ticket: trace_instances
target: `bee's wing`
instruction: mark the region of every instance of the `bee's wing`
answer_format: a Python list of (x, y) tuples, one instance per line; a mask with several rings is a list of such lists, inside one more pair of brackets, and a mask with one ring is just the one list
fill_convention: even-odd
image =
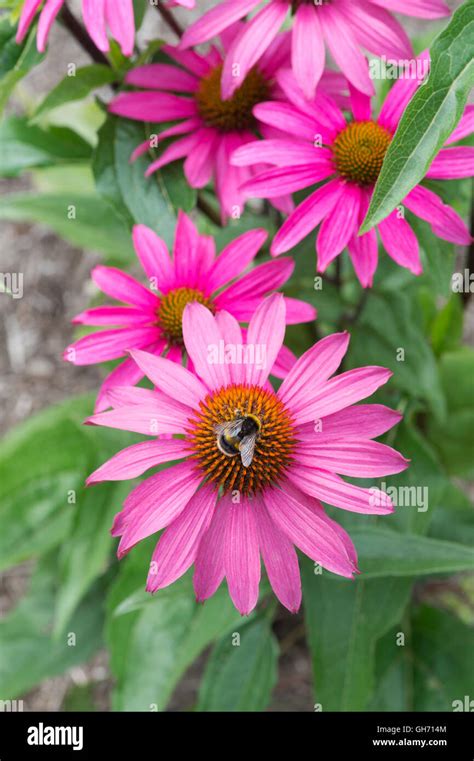
[(249, 467), (253, 459), (254, 451), (257, 437), (256, 433), (244, 437), (244, 438), (240, 444), (239, 450), (241, 458), (242, 463), (244, 467)]
[(221, 435), (225, 433), (228, 437), (233, 438), (237, 436), (240, 431), (241, 427), (241, 421), (229, 421), (224, 423), (216, 425), (214, 429), (217, 435)]

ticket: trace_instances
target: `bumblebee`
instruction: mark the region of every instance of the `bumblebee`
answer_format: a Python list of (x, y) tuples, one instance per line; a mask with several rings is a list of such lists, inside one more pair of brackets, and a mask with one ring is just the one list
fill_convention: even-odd
[(216, 426), (217, 442), (218, 449), (225, 455), (229, 457), (233, 457), (240, 454), (242, 465), (247, 468), (252, 462), (254, 454), (255, 445), (261, 430), (261, 422), (257, 417), (251, 414), (243, 415), (238, 411), (236, 411), (236, 418), (232, 421), (227, 422)]

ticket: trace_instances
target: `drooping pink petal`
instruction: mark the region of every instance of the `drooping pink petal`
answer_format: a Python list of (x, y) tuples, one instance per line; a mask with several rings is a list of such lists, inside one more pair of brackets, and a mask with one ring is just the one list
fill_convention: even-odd
[(326, 216), (321, 225), (316, 243), (318, 271), (323, 272), (334, 258), (341, 253), (357, 230), (361, 199), (360, 187), (355, 184), (347, 184), (341, 199)]
[(237, 167), (232, 166), (229, 162), (229, 158), (238, 147), (250, 139), (246, 137), (242, 133), (232, 132), (222, 135), (217, 147), (215, 167), (215, 186), (216, 192), (221, 208), (221, 214), (223, 222), (237, 213), (241, 213), (245, 204), (245, 197), (240, 188), (245, 177), (244, 171)]
[(127, 57), (133, 55), (135, 36), (135, 28), (133, 0), (122, 0), (118, 3), (114, 0), (106, 0), (105, 11), (105, 17), (113, 37), (119, 44), (123, 55)]
[(212, 485), (203, 485), (194, 495), (180, 514), (168, 527), (160, 538), (153, 553), (147, 581), (147, 591), (154, 592), (171, 584), (184, 574), (194, 562), (198, 551), (200, 541), (203, 535), (208, 528), (214, 512), (217, 496), (217, 490)]
[(340, 11), (346, 18), (360, 45), (375, 55), (395, 60), (406, 60), (412, 58), (412, 48), (409, 38), (400, 23), (389, 13), (384, 9), (376, 7), (365, 0), (358, 0), (357, 3), (349, 2), (340, 5)]
[(184, 461), (166, 470), (161, 471), (147, 479), (132, 491), (125, 502), (124, 507), (129, 513), (129, 519), (124, 529), (117, 553), (119, 557), (123, 557), (130, 549), (140, 541), (165, 527), (174, 520), (182, 512), (197, 489), (202, 476), (196, 472), (194, 464)]
[(390, 499), (387, 494), (375, 487), (368, 489), (355, 486), (346, 482), (335, 474), (322, 470), (295, 463), (287, 474), (290, 481), (300, 490), (326, 503), (352, 512), (372, 514), (387, 514), (393, 512), (393, 507)]
[[(371, 229), (366, 233), (362, 235), (358, 235), (357, 229), (348, 244), (349, 254), (357, 276), (361, 284), (364, 288), (371, 287), (373, 283), (373, 279), (378, 263), (378, 246), (377, 237), (375, 229)], [(361, 189), (361, 200), (359, 214), (358, 227), (362, 224), (367, 212), (371, 196), (370, 191), (365, 191)]]
[(252, 508), (256, 522), (260, 550), (272, 589), (282, 604), (293, 613), (297, 612), (301, 604), (301, 582), (297, 555), (291, 542), (286, 535), (282, 532), (271, 518), (261, 497), (257, 496), (252, 500)]
[(169, 461), (181, 459), (189, 454), (189, 450), (183, 440), (167, 440), (145, 441), (128, 447), (120, 451), (96, 470), (87, 478), (86, 483), (88, 485), (105, 481), (111, 481), (132, 479), (141, 475), (148, 469)]
[(271, 518), (289, 539), (310, 558), (329, 570), (340, 575), (351, 578), (355, 570), (354, 564), (348, 556), (345, 546), (337, 534), (328, 523), (322, 519), (319, 512), (311, 507), (302, 500), (296, 498), (297, 491), (291, 489), (291, 484), (283, 483), (280, 489), (273, 488), (265, 490), (264, 500)]
[(243, 497), (241, 502), (237, 504), (231, 504), (227, 507), (228, 515), (224, 541), (224, 564), (230, 596), (236, 607), (242, 615), (248, 615), (254, 608), (258, 600), (260, 576), (261, 572), (257, 530), (251, 504), (247, 497)]
[(231, 281), (242, 273), (253, 260), (261, 247), (268, 237), (268, 232), (262, 228), (250, 230), (239, 236), (233, 240), (224, 248), (215, 261), (207, 276), (209, 291), (212, 293)]
[(82, 12), (84, 23), (90, 36), (99, 50), (103, 52), (108, 52), (109, 48), (109, 44), (106, 31), (106, 20), (105, 16), (106, 10), (106, 0), (82, 0)]
[(415, 214), (429, 223), (437, 236), (460, 245), (468, 245), (471, 241), (471, 235), (465, 223), (454, 209), (444, 203), (440, 197), (432, 191), (422, 186), (416, 186), (405, 198), (403, 202), (406, 207)]
[(272, 242), (271, 253), (277, 255), (289, 250), (302, 240), (308, 233), (312, 231), (327, 214), (333, 209), (344, 192), (344, 185), (339, 179), (335, 179), (320, 187), (304, 200), (287, 219), (279, 230)]
[(39, 52), (44, 52), (46, 48), (48, 38), (51, 27), (59, 12), (64, 4), (64, 0), (47, 0), (47, 1), (40, 15), (38, 24), (37, 41), (37, 47)]
[(388, 254), (397, 264), (410, 270), (413, 274), (418, 275), (422, 273), (422, 267), (419, 252), (419, 245), (415, 234), (404, 218), (400, 216), (398, 211), (394, 210), (388, 217), (378, 224), (378, 230), (384, 246)]
[(15, 38), (17, 43), (21, 43), (24, 39), (29, 29), (38, 9), (42, 2), (42, 0), (25, 0), (22, 7), (21, 15), (19, 21), (17, 33)]
[(283, 23), (288, 11), (288, 2), (273, 2), (263, 7), (254, 18), (245, 25), (234, 41), (226, 56), (222, 73), (221, 88), (223, 100), (230, 98), (243, 81), (250, 70), (259, 59), (276, 36)]
[(219, 140), (219, 136), (215, 129), (201, 129), (199, 132), (199, 150), (195, 150), (190, 152), (184, 162), (184, 170), (185, 176), (189, 184), (194, 188), (201, 188), (206, 186), (211, 179), (214, 168), (215, 157), (215, 153)]
[(195, 409), (199, 407), (199, 403), (207, 394), (206, 388), (199, 379), (185, 368), (161, 357), (156, 357), (149, 353), (141, 351), (132, 351), (131, 354), (133, 358), (154, 385), (170, 397)]
[(297, 80), (309, 100), (314, 97), (316, 87), (321, 79), (325, 64), (325, 46), (317, 9), (309, 5), (302, 4), (295, 13), (292, 30), (292, 67)]
[(334, 374), (339, 366), (347, 350), (350, 337), (348, 333), (336, 333), (323, 338), (301, 356), (294, 365), (281, 385), (278, 394), (282, 402), (291, 410), (292, 414), (296, 416), (306, 408), (309, 400), (313, 397), (324, 384), (330, 376)]
[(118, 301), (125, 303), (129, 303), (135, 306), (150, 310), (156, 309), (158, 302), (157, 296), (150, 291), (132, 277), (125, 272), (116, 268), (99, 265), (92, 270), (91, 275), (92, 279), (101, 290), (109, 296)]
[(341, 13), (336, 5), (325, 5), (320, 9), (320, 21), (324, 36), (334, 60), (347, 78), (357, 89), (371, 96), (374, 92), (374, 87), (369, 77), (367, 60), (360, 50), (350, 24)]
[(202, 602), (213, 595), (221, 583), (225, 576), (224, 557), (225, 547), (226, 529), (230, 511), (233, 507), (228, 496), (224, 496), (218, 502), (209, 527), (202, 537), (196, 554), (193, 582), (197, 601)]
[(284, 485), (285, 492), (293, 496), (296, 501), (305, 506), (310, 510), (317, 513), (320, 519), (328, 526), (330, 530), (336, 533), (343, 545), (348, 558), (353, 565), (354, 572), (358, 573), (357, 565), (358, 561), (356, 549), (350, 537), (340, 524), (328, 517), (321, 503), (316, 499), (304, 493), (298, 489), (287, 480)]

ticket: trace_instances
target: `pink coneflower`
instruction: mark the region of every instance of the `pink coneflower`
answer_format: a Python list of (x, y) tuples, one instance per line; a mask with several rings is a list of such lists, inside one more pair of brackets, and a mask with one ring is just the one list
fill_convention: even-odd
[[(254, 140), (258, 132), (267, 137), (273, 136), (276, 131), (258, 123), (253, 114), (253, 106), (272, 97), (279, 97), (280, 92), (275, 80), (275, 73), (283, 65), (288, 63), (288, 34), (281, 34), (271, 45), (256, 67), (252, 68), (231, 99), (224, 102), (220, 95), (222, 64), (222, 54), (214, 47), (205, 55), (168, 46), (162, 48), (180, 67), (160, 63), (139, 67), (126, 74), (125, 81), (129, 84), (148, 89), (139, 92), (123, 93), (113, 100), (108, 109), (113, 113), (140, 121), (157, 123), (177, 121), (175, 125), (162, 131), (158, 139), (179, 136), (148, 168), (147, 175), (174, 161), (184, 159), (184, 173), (189, 184), (195, 188), (202, 188), (213, 178), (216, 193), (220, 203), (223, 222), (229, 217), (240, 217), (245, 198), (240, 190), (242, 183), (264, 167), (239, 168), (230, 164), (229, 157), (236, 148)], [(344, 78), (336, 72), (327, 71), (320, 84), (342, 103), (339, 93), (345, 82)], [(272, 204), (287, 214), (293, 207), (289, 196), (273, 197)], [(152, 141), (146, 141), (134, 151), (133, 158), (149, 150)], [(235, 34), (233, 29), (223, 41), (224, 47)]]
[[(240, 169), (230, 165), (229, 156), (238, 147), (254, 139), (259, 125), (253, 114), (253, 106), (272, 97), (277, 97), (274, 75), (281, 65), (288, 62), (287, 51), (287, 35), (280, 35), (272, 44), (258, 66), (249, 71), (238, 90), (231, 99), (225, 102), (220, 98), (220, 85), (223, 59), (220, 51), (214, 46), (204, 55), (191, 51), (181, 52), (177, 47), (166, 45), (162, 49), (178, 66), (159, 63), (139, 67), (127, 73), (124, 82), (146, 90), (119, 94), (110, 104), (109, 111), (136, 120), (158, 124), (175, 120), (177, 124), (161, 132), (159, 139), (183, 135), (165, 149), (159, 158), (151, 163), (147, 171), (147, 176), (171, 162), (185, 158), (184, 170), (187, 181), (193, 188), (203, 188), (212, 178), (221, 207), (223, 219), (240, 216), (244, 202), (239, 186), (255, 173), (255, 169)], [(148, 150), (150, 146), (148, 140), (134, 152), (134, 157)], [(292, 208), (288, 200), (282, 199), (278, 205), (287, 211)], [(228, 34), (223, 46), (228, 43)]]
[[(222, 76), (222, 96), (228, 99), (267, 49), (290, 14), (292, 18), (292, 67), (296, 77), (307, 97), (314, 97), (316, 87), (324, 70), (326, 45), (337, 64), (350, 82), (361, 91), (371, 96), (374, 91), (362, 47), (375, 55), (398, 60), (410, 58), (412, 51), (409, 39), (390, 11), (397, 11), (406, 15), (428, 19), (440, 18), (450, 13), (448, 6), (440, 0), (302, 0), (270, 0), (246, 25), (235, 39), (227, 53)], [(263, 0), (226, 0), (207, 12), (185, 31), (181, 44), (183, 48), (207, 41), (261, 5)]]
[[(84, 23), (89, 34), (98, 49), (104, 52), (109, 52), (109, 42), (107, 36), (107, 27), (112, 37), (120, 44), (123, 55), (128, 56), (132, 55), (134, 47), (135, 30), (133, 4), (133, 0), (82, 0), (82, 14)], [(19, 44), (23, 40), (30, 27), (37, 12), (42, 6), (38, 24), (37, 41), (37, 48), (40, 53), (45, 51), (51, 27), (66, 0), (32, 0), (25, 0), (22, 10), (16, 40)]]
[(122, 450), (90, 476), (87, 483), (134, 478), (162, 463), (180, 461), (167, 470), (160, 471), (143, 481), (129, 494), (111, 532), (121, 538), (117, 554), (120, 558), (141, 540), (167, 527), (154, 551), (146, 588), (153, 592), (169, 585), (195, 564), (194, 585), (198, 601), (211, 597), (226, 576), (231, 598), (241, 614), (249, 614), (258, 600), (261, 554), (271, 584), (279, 600), (291, 611), (297, 611), (302, 597), (297, 557), (293, 544), (329, 571), (350, 578), (357, 572), (357, 552), (345, 531), (325, 514), (319, 500), (350, 511), (374, 515), (392, 513), (391, 501), (383, 491), (348, 484), (340, 476), (375, 478), (404, 471), (409, 462), (394, 449), (372, 440), (398, 423), (400, 414), (382, 405), (356, 405), (390, 379), (391, 371), (375, 366), (350, 370), (332, 378), (346, 352), (350, 336), (346, 333), (333, 334), (319, 341), (296, 362), (276, 394), (268, 380), (269, 370), (281, 349), (285, 330), (285, 303), (281, 294), (275, 294), (260, 304), (249, 324), (247, 342), (253, 346), (266, 346), (266, 365), (210, 362), (210, 349), (221, 342), (234, 347), (243, 342), (238, 322), (224, 310), (214, 316), (203, 304), (188, 304), (183, 317), (184, 344), (195, 369), (195, 374), (163, 358), (135, 350), (132, 357), (160, 391), (129, 390), (129, 404), (91, 417), (88, 423), (144, 433), (180, 435), (179, 439), (145, 441)]
[[(331, 98), (321, 93), (303, 111), (292, 95), (291, 72), (282, 72), (280, 76), (285, 82), (287, 96), (295, 101), (283, 110), (280, 102), (260, 104), (255, 110), (258, 119), (287, 133), (286, 139), (262, 140), (239, 149), (231, 160), (241, 167), (264, 161), (276, 167), (260, 174), (243, 187), (249, 196), (272, 198), (274, 193), (289, 193), (324, 182), (291, 213), (274, 238), (271, 249), (274, 256), (292, 248), (322, 222), (316, 242), (318, 271), (322, 272), (347, 246), (357, 276), (364, 287), (372, 285), (378, 257), (377, 235), (374, 229), (359, 237), (358, 230), (364, 218), (387, 150), (403, 113), (421, 79), (400, 78), (388, 94), (377, 119), (372, 116), (370, 98), (353, 89), (351, 95), (353, 119), (347, 122), (342, 112)], [(471, 242), (470, 234), (462, 219), (431, 190), (418, 184), (403, 200), (403, 206), (430, 224), (434, 234), (443, 239), (462, 245)], [(429, 179), (448, 179), (472, 176), (474, 168), (474, 148), (465, 146), (451, 147), (453, 143), (472, 132), (474, 110), (471, 105), (466, 111), (459, 124), (446, 143), (447, 147), (439, 152), (426, 175)], [(417, 238), (404, 216), (403, 208), (399, 208), (378, 224), (377, 229), (387, 253), (400, 265), (418, 275), (422, 272)]]
[[(236, 238), (216, 258), (213, 238), (199, 234), (190, 218), (182, 212), (178, 216), (172, 259), (164, 242), (148, 227), (141, 225), (134, 226), (133, 240), (137, 256), (148, 278), (148, 288), (120, 269), (98, 265), (92, 272), (93, 281), (107, 295), (127, 305), (94, 307), (76, 316), (73, 323), (92, 326), (119, 326), (82, 337), (65, 349), (64, 358), (77, 365), (88, 365), (125, 357), (130, 349), (144, 349), (157, 355), (165, 353), (170, 360), (181, 363), (184, 357), (182, 318), (187, 303), (199, 302), (216, 314), (224, 308), (239, 321), (247, 322), (265, 295), (283, 286), (293, 272), (294, 262), (290, 258), (262, 263), (243, 275), (268, 236), (264, 229), (251, 230)], [(108, 394), (113, 387), (136, 384), (144, 375), (133, 359), (127, 358), (109, 374), (102, 385), (96, 404), (96, 412), (109, 406)], [(309, 304), (293, 298), (286, 298), (288, 324), (312, 321), (316, 316), (316, 310)], [(283, 349), (271, 373), (283, 378), (292, 362), (289, 350)]]

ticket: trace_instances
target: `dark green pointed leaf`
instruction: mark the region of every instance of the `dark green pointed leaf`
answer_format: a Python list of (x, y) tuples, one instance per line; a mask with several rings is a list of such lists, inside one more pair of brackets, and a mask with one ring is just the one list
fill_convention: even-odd
[(360, 577), (355, 580), (333, 580), (314, 573), (314, 564), (305, 558), (302, 563), (303, 588), (308, 642), (312, 658), (316, 702), (320, 711), (354, 711), (366, 709), (374, 688), (374, 654), (376, 641), (401, 619), (410, 593), (412, 580), (392, 578), (365, 580)]
[(235, 632), (229, 633), (219, 641), (209, 658), (199, 691), (199, 698), (196, 710), (205, 712), (216, 711), (262, 711), (266, 709), (271, 699), (271, 695), (277, 679), (278, 645), (267, 619), (258, 618), (253, 621), (237, 627)]

